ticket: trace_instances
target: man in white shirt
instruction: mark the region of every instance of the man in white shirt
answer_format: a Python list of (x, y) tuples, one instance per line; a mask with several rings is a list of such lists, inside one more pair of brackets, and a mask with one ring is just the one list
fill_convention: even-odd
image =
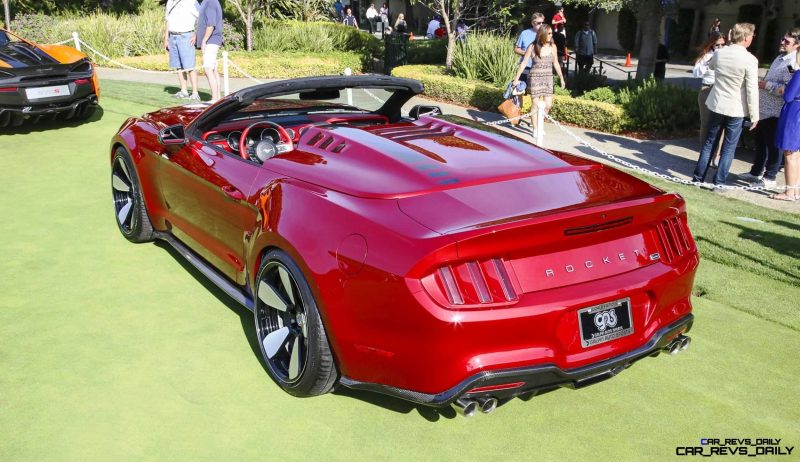
[(370, 27), (370, 33), (374, 35), (376, 28), (376, 22), (378, 15), (378, 13), (375, 7), (373, 2), (369, 7), (366, 12), (366, 17), (368, 20)]
[[(201, 100), (198, 93), (197, 74), (195, 67), (195, 23), (199, 13), (199, 3), (195, 0), (168, 0), (166, 4), (164, 46), (169, 52), (169, 65), (171, 69), (177, 69), (180, 91), (173, 96), (180, 98), (188, 98), (197, 101)], [(187, 81), (187, 74), (192, 86), (192, 94), (188, 94)]]
[[(758, 72), (758, 59), (747, 51), (755, 35), (755, 25), (748, 23), (737, 23), (731, 31), (731, 45), (715, 52), (709, 63), (709, 68), (715, 72), (715, 82), (705, 104), (711, 112), (709, 120), (709, 128), (693, 176), (694, 182), (704, 182), (709, 168), (711, 152), (720, 129), (725, 129), (719, 164), (713, 183), (721, 186), (725, 184), (743, 126), (744, 118), (749, 117), (751, 123), (750, 130), (756, 128), (759, 118)], [(725, 189), (715, 188), (716, 192), (725, 193)]]

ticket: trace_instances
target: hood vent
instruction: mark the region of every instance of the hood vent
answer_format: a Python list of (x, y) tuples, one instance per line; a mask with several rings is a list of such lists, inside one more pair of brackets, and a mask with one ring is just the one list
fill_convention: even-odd
[(438, 124), (434, 122), (429, 122), (418, 126), (416, 128), (404, 127), (400, 129), (396, 128), (392, 128), (372, 130), (372, 133), (396, 142), (410, 141), (415, 139), (426, 138), (450, 136), (454, 135), (456, 131), (455, 129), (442, 124)]

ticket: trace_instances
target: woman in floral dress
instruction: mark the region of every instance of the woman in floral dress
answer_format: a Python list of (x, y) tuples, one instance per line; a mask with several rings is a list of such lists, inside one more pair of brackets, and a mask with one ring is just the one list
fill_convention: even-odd
[(532, 98), (531, 115), (531, 124), (535, 138), (538, 129), (537, 124), (536, 110), (540, 101), (545, 101), (545, 115), (550, 111), (554, 91), (553, 70), (558, 74), (561, 86), (565, 89), (565, 82), (560, 65), (557, 60), (557, 48), (553, 41), (553, 31), (551, 27), (545, 24), (539, 28), (536, 39), (527, 49), (513, 81), (514, 88), (518, 85), (520, 76), (524, 70), (529, 58), (534, 60), (528, 78), (527, 89)]

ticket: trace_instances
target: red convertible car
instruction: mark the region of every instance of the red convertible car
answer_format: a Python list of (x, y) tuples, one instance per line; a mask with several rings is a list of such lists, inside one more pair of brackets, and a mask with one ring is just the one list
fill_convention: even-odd
[[(690, 296), (699, 258), (687, 221), (684, 200), (608, 166), (568, 154), (544, 150), (497, 129), (458, 117), (442, 115), (436, 106), (411, 106), (411, 99), (424, 90), (418, 81), (382, 76), (328, 77), (273, 82), (241, 90), (210, 106), (200, 104), (169, 108), (127, 120), (112, 140), (110, 152), (112, 192), (119, 231), (132, 242), (163, 239), (234, 299), (253, 311), (258, 341), (270, 377), (288, 393), (298, 396), (320, 395), (340, 386), (378, 392), (434, 407), (455, 406), (466, 414), (492, 411), (499, 400), (559, 387), (579, 388), (614, 376), (644, 357), (687, 349), (693, 317)], [(345, 92), (366, 90), (382, 104), (369, 111), (340, 101)]]
[(99, 90), (98, 79), (93, 65), (87, 56), (74, 48), (62, 45), (39, 45), (25, 40), (5, 30), (0, 29), (0, 128), (22, 125), (26, 121), (35, 122), (42, 118), (59, 117), (66, 120), (84, 120), (94, 114), (98, 104)]

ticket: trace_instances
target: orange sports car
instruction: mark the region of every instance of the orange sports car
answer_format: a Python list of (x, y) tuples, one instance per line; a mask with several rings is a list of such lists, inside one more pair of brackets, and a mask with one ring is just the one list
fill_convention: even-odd
[(67, 120), (82, 120), (91, 116), (98, 106), (99, 90), (98, 80), (93, 64), (87, 56), (74, 48), (63, 45), (38, 45), (23, 39), (6, 30), (0, 29), (0, 128), (21, 125), (26, 121), (36, 122), (43, 118), (58, 117)]

